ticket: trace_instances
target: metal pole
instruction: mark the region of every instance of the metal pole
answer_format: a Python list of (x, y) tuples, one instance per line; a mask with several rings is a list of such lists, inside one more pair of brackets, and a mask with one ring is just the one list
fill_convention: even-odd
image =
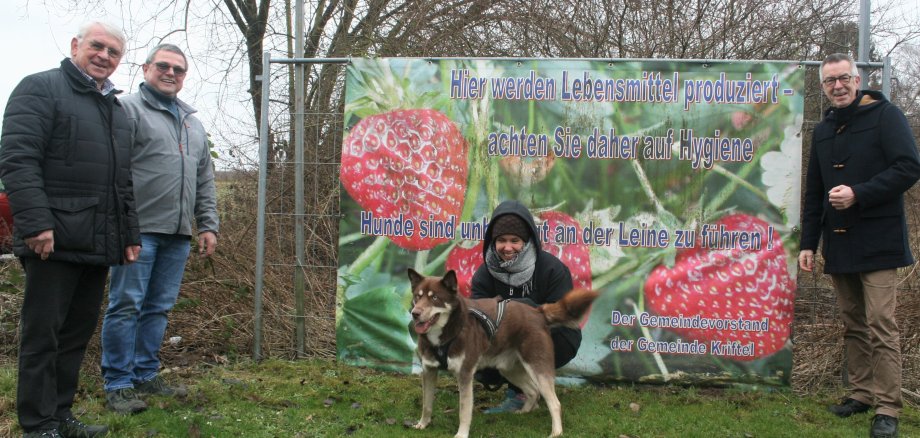
[(261, 81), (261, 111), (259, 135), (260, 139), (260, 149), (257, 218), (256, 264), (254, 302), (254, 332), (253, 359), (257, 361), (261, 359), (262, 327), (262, 308), (264, 265), (264, 258), (265, 254), (264, 247), (266, 198), (268, 150), (268, 144), (270, 64), (270, 56), (269, 51), (263, 52), (262, 73), (258, 79)]
[(882, 72), (882, 91), (885, 96), (889, 99), (891, 99), (891, 62), (890, 57), (885, 56), (884, 61), (884, 66)]
[[(294, 116), (295, 144), (295, 244), (296, 262), (294, 283), (295, 305), (296, 357), (301, 358), (304, 354), (305, 321), (304, 304), (304, 183), (304, 111), (305, 107), (304, 96), (304, 63), (296, 63), (295, 68), (295, 112)], [(295, 9), (295, 53), (300, 57), (303, 53), (303, 1), (297, 1)]]
[[(860, 0), (858, 51), (858, 57), (857, 61), (864, 63), (869, 61), (869, 52), (870, 44), (869, 40), (870, 28), (870, 0)], [(859, 67), (859, 73), (861, 78), (864, 90), (869, 88), (869, 69), (865, 67)]]

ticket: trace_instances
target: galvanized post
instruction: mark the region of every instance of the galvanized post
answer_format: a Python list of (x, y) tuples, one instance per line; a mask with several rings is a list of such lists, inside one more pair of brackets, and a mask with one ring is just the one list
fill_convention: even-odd
[[(296, 263), (294, 277), (295, 311), (296, 351), (296, 357), (301, 358), (304, 354), (305, 321), (304, 304), (304, 172), (304, 111), (305, 107), (304, 96), (304, 63), (296, 63), (295, 68), (295, 113), (294, 117), (295, 141), (295, 249)], [(295, 10), (295, 52), (297, 57), (303, 56), (303, 2), (297, 0)]]
[(259, 78), (261, 82), (261, 111), (259, 135), (260, 137), (257, 221), (256, 252), (256, 262), (253, 324), (254, 322), (253, 360), (260, 361), (262, 354), (261, 350), (262, 336), (262, 308), (265, 248), (264, 247), (266, 198), (268, 150), (268, 140), (270, 77), (270, 56), (269, 51), (263, 52), (262, 73)]
[(884, 64), (882, 72), (883, 73), (882, 80), (882, 91), (885, 96), (889, 99), (891, 99), (891, 62), (890, 57), (886, 56), (883, 60)]
[[(863, 63), (869, 62), (869, 51), (870, 45), (869, 41), (870, 27), (870, 0), (860, 0), (859, 26), (858, 49), (858, 62)], [(870, 69), (864, 65), (858, 69), (862, 80), (863, 89), (869, 89), (869, 75)]]

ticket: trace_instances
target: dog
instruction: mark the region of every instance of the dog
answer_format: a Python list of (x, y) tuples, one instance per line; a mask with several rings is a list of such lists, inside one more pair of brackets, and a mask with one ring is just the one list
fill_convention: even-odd
[(412, 289), (412, 326), (418, 337), (417, 353), (422, 363), (422, 415), (415, 428), (424, 430), (431, 422), (438, 369), (447, 369), (457, 378), (459, 389), (459, 428), (454, 438), (468, 438), (473, 408), (473, 377), (476, 370), (483, 368), (496, 368), (505, 378), (524, 392), (526, 401), (520, 412), (528, 412), (536, 407), (541, 395), (545, 401), (552, 419), (551, 438), (562, 435), (561, 406), (555, 392), (554, 346), (550, 333), (550, 327), (561, 325), (577, 328), (582, 317), (598, 295), (595, 291), (583, 289), (571, 290), (561, 301), (542, 305), (536, 308), (524, 303), (511, 300), (501, 302), (497, 299), (470, 299), (458, 294), (456, 273), (450, 270), (442, 277), (423, 276), (412, 269), (407, 269)]

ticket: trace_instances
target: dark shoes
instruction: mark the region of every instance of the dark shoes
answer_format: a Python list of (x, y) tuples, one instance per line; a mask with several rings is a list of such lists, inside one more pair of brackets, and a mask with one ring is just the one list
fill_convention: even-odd
[(103, 425), (89, 425), (85, 424), (73, 417), (71, 417), (62, 421), (58, 428), (60, 435), (64, 438), (88, 438), (105, 436), (108, 432), (108, 427)]
[(828, 410), (839, 417), (843, 418), (848, 417), (854, 414), (867, 412), (871, 407), (871, 406), (851, 398), (845, 398), (841, 404), (832, 405), (828, 407)]
[(85, 424), (73, 417), (61, 421), (58, 429), (42, 430), (25, 433), (22, 438), (86, 438), (101, 437), (107, 435), (109, 427), (101, 425), (89, 425)]
[(147, 405), (143, 400), (139, 399), (136, 391), (132, 388), (125, 388), (112, 391), (106, 393), (106, 407), (110, 410), (122, 414), (133, 414), (146, 410)]
[(155, 395), (173, 397), (183, 397), (187, 396), (187, 390), (184, 385), (175, 386), (175, 387), (167, 385), (165, 381), (158, 376), (146, 382), (136, 385), (136, 389), (138, 393), (148, 395)]
[(474, 380), (482, 384), (484, 388), (490, 391), (498, 391), (507, 381), (496, 368), (485, 368), (474, 372)]
[(141, 412), (147, 409), (147, 403), (139, 398), (139, 394), (146, 395), (153, 395), (175, 397), (185, 397), (187, 394), (187, 390), (184, 385), (173, 387), (166, 384), (164, 380), (158, 376), (146, 382), (139, 384), (134, 388), (125, 388), (112, 391), (106, 393), (106, 405), (108, 409), (122, 414), (132, 414)]
[(873, 417), (870, 433), (870, 438), (897, 438), (898, 434), (898, 419), (887, 415), (878, 414)]
[(58, 429), (50, 429), (48, 430), (41, 430), (29, 432), (23, 434), (23, 438), (63, 438), (61, 434), (59, 433)]

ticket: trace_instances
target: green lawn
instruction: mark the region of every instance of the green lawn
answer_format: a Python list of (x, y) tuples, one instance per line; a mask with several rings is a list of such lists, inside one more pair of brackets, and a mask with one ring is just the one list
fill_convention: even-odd
[[(218, 367), (202, 367), (165, 374), (172, 381), (185, 383), (190, 388), (187, 399), (149, 398), (150, 409), (137, 415), (123, 416), (106, 412), (99, 376), (85, 376), (74, 411), (84, 421), (108, 424), (114, 437), (410, 437), (447, 437), (456, 433), (458, 400), (455, 382), (445, 374), (440, 379), (433, 424), (425, 431), (411, 429), (421, 412), (419, 376), (408, 376), (340, 365), (330, 360), (312, 360), (291, 362), (271, 360), (256, 364), (250, 362)], [(845, 419), (836, 418), (824, 409), (838, 394), (800, 397), (787, 390), (755, 391), (648, 386), (576, 387), (556, 386), (563, 408), (565, 437), (866, 437), (871, 415), (865, 414)], [(501, 394), (476, 387), (476, 408), (470, 435), (474, 437), (547, 437), (551, 422), (545, 407), (528, 414), (484, 415), (478, 409), (500, 402)], [(19, 436), (15, 415), (15, 367), (9, 364), (0, 368), (0, 436)], [(920, 437), (920, 412), (908, 406), (901, 418), (901, 437)]]

